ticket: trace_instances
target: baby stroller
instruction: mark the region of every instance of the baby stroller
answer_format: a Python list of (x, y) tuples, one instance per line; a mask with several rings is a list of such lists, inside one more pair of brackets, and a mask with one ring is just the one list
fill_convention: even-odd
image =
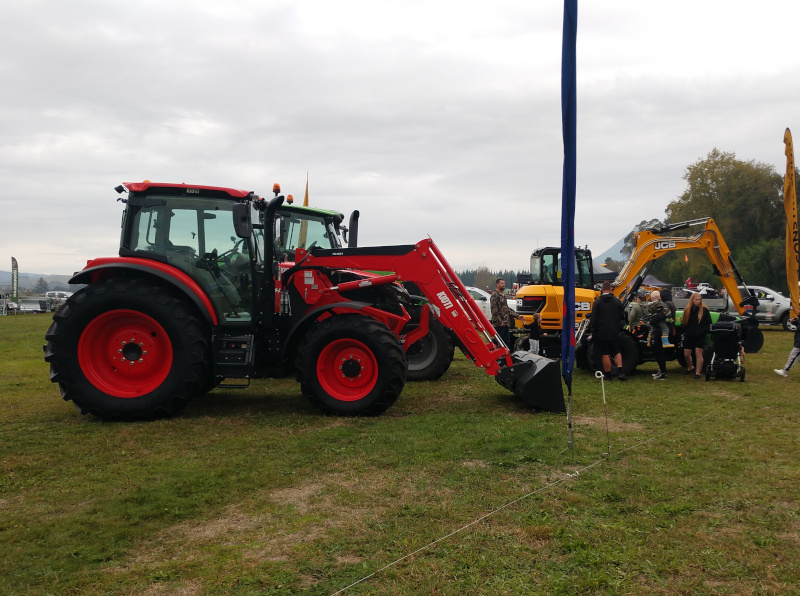
[(713, 376), (717, 378), (739, 378), (742, 383), (745, 379), (745, 368), (743, 362), (743, 353), (741, 329), (737, 322), (729, 321), (715, 323), (711, 327), (711, 334), (713, 342), (713, 352), (711, 358), (706, 364), (705, 376), (707, 381)]

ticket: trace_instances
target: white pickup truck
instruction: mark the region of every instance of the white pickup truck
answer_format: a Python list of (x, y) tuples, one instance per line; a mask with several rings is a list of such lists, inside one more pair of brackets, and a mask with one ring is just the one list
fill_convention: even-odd
[[(760, 325), (780, 325), (786, 330), (794, 331), (797, 327), (789, 321), (789, 299), (778, 292), (763, 286), (748, 286), (748, 290), (759, 300), (759, 305), (755, 315)], [(729, 311), (736, 312), (735, 306), (729, 297), (703, 295), (703, 303), (711, 310), (720, 312)], [(692, 291), (681, 288), (673, 288), (673, 302), (678, 310), (685, 308), (688, 303)], [(740, 292), (744, 295), (744, 287), (739, 287)]]

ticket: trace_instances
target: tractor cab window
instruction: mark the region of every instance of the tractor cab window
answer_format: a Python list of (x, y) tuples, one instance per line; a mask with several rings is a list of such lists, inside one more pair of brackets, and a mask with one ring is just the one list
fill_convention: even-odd
[(174, 196), (156, 197), (151, 195), (141, 205), (134, 200), (129, 202), (131, 223), (129, 237), (123, 236), (123, 247), (144, 256), (151, 253), (192, 277), (206, 292), (222, 319), (228, 322), (249, 320), (249, 301), (251, 277), (250, 266), (250, 242), (237, 237), (233, 224), (232, 201), (195, 197), (178, 197)]
[(276, 245), (276, 259), (281, 260), (293, 260), (296, 248), (303, 248), (307, 250), (313, 247), (319, 247), (327, 249), (340, 247), (339, 237), (332, 223), (327, 221), (325, 217), (316, 214), (306, 213), (299, 214), (290, 212), (281, 214), (276, 219), (275, 241)]
[(264, 212), (256, 207), (255, 203), (251, 203), (251, 220), (253, 223), (253, 229), (252, 238), (250, 243), (253, 251), (253, 263), (257, 270), (263, 271), (264, 261), (264, 254), (263, 250), (264, 244), (264, 233), (263, 216)]

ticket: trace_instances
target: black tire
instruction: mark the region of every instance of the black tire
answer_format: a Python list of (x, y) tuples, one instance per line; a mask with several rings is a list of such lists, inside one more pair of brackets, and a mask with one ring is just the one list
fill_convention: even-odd
[[(618, 345), (622, 359), (622, 372), (627, 376), (634, 374), (639, 361), (639, 352), (638, 347), (634, 338), (625, 332), (620, 332), (618, 339)], [(602, 361), (600, 356), (596, 353), (594, 340), (587, 342), (586, 349), (586, 359), (590, 370), (595, 371), (602, 370)]]
[(430, 314), (429, 330), (426, 335), (412, 344), (405, 353), (408, 363), (406, 381), (430, 381), (438, 379), (450, 368), (454, 355), (454, 346), (450, 333)]
[(378, 321), (362, 315), (352, 314), (335, 315), (313, 325), (308, 332), (298, 351), (296, 363), (297, 380), (301, 383), (301, 390), (311, 403), (326, 414), (354, 416), (358, 415), (373, 416), (381, 414), (397, 400), (404, 386), (407, 372), (407, 361), (399, 340), (387, 327)]
[(208, 378), (211, 365), (209, 331), (186, 304), (167, 290), (142, 279), (117, 278), (92, 284), (73, 294), (55, 314), (46, 336), (45, 360), (50, 363), (50, 380), (58, 383), (63, 398), (74, 403), (83, 414), (91, 414), (105, 420), (128, 420), (153, 419), (174, 414), (184, 407), (190, 398), (203, 390)]
[(780, 320), (780, 324), (781, 324), (784, 330), (793, 332), (797, 330), (797, 325), (791, 322), (790, 321), (789, 310), (782, 315)]
[(586, 341), (585, 356), (588, 370), (595, 371), (602, 370), (601, 357), (596, 353), (596, 349), (594, 339)]
[(685, 356), (683, 347), (682, 346), (682, 342), (676, 342), (675, 347), (675, 358), (682, 368), (687, 368), (687, 364)]
[(585, 370), (592, 370), (589, 361), (588, 353), (592, 348), (591, 344), (587, 341), (588, 342), (582, 342), (581, 345), (576, 347), (575, 356), (575, 362), (578, 367)]
[(639, 350), (636, 340), (629, 334), (621, 332), (618, 338), (618, 343), (622, 359), (622, 366), (623, 372), (627, 377), (635, 373), (639, 360)]
[(703, 350), (703, 366), (700, 372), (704, 370), (708, 370), (714, 356), (714, 346), (713, 342), (704, 344)]
[(746, 353), (757, 353), (763, 347), (764, 341), (763, 332), (756, 325), (746, 330), (746, 338), (743, 344), (744, 349)]

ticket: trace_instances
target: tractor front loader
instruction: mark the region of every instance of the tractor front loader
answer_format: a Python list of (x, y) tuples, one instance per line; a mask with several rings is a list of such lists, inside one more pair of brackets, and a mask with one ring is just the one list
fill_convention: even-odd
[[(305, 396), (324, 413), (343, 415), (377, 415), (389, 408), (399, 396), (407, 379), (409, 348), (430, 334), (431, 321), (442, 325), (476, 364), (535, 409), (565, 412), (559, 371), (554, 361), (524, 353), (510, 353), (431, 240), (405, 246), (344, 248), (338, 234), (341, 214), (285, 206), (281, 195), (268, 202), (251, 192), (215, 187), (143, 182), (118, 186), (125, 202), (119, 257), (93, 259), (70, 282), (85, 285), (60, 307), (46, 336), (45, 358), (65, 400), (72, 400), (81, 411), (106, 419), (150, 419), (179, 412), (192, 397), (215, 388), (247, 387), (252, 378), (296, 375)], [(410, 295), (400, 282), (412, 283), (425, 299), (414, 317)]]

